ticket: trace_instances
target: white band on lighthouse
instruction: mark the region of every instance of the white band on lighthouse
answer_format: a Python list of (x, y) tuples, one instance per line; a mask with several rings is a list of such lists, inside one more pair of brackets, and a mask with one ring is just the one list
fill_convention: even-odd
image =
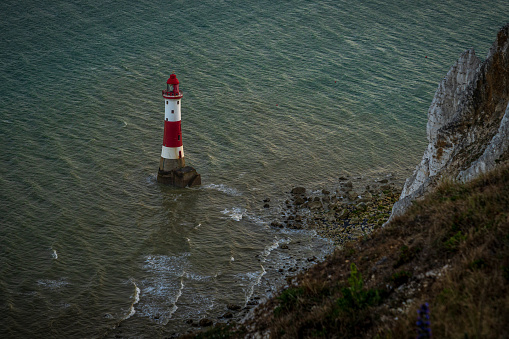
[(161, 157), (165, 158), (166, 159), (179, 159), (184, 157), (184, 155), (183, 146), (177, 147), (170, 147), (162, 146), (162, 150)]
[(180, 121), (181, 119), (180, 98), (178, 99), (169, 99), (165, 98), (165, 120), (168, 121)]

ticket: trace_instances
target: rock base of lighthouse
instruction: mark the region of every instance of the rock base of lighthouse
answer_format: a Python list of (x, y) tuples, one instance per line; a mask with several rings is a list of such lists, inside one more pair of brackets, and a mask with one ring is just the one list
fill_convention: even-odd
[(161, 157), (160, 160), (159, 171), (168, 172), (175, 169), (184, 168), (185, 166), (185, 159), (184, 157), (176, 159), (168, 159)]
[(157, 181), (161, 183), (178, 187), (183, 188), (187, 186), (191, 187), (201, 185), (201, 176), (194, 168), (189, 166), (187, 166), (180, 168), (167, 171), (158, 170)]

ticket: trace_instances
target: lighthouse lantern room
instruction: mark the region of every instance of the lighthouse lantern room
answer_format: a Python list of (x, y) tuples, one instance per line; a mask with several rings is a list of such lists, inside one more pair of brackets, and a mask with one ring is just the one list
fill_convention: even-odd
[(161, 91), (165, 102), (164, 131), (162, 149), (158, 175), (157, 179), (160, 182), (171, 184), (182, 187), (197, 185), (201, 184), (201, 178), (192, 167), (185, 166), (185, 162), (182, 137), (181, 120), (181, 100), (183, 95), (179, 88), (179, 81), (175, 74), (171, 74), (167, 82), (166, 90)]

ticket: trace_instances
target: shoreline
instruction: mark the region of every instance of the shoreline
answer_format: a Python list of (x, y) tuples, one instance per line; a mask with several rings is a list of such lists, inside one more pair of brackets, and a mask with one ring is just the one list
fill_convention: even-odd
[[(325, 256), (323, 260), (345, 244), (364, 236), (368, 236), (372, 231), (380, 227), (389, 219), (393, 205), (399, 198), (405, 179), (397, 177), (391, 172), (381, 177), (371, 177), (343, 175), (338, 178), (337, 184), (316, 190), (307, 189), (303, 187), (294, 187), (290, 192), (282, 193), (281, 198), (282, 205), (279, 216), (275, 216), (270, 224), (270, 228), (316, 231), (317, 235), (333, 242), (334, 246), (329, 254)], [(189, 326), (187, 332), (179, 334), (175, 337), (190, 337), (219, 325), (234, 325), (243, 324), (251, 318), (258, 306), (271, 298), (273, 294), (289, 285), (297, 275), (306, 272), (322, 261), (313, 256), (300, 262), (300, 267), (289, 267), (283, 273), (283, 268), (279, 268), (286, 282), (275, 286), (275, 290), (255, 293), (245, 306), (234, 304), (225, 305), (227, 309), (223, 315), (217, 318), (190, 319), (186, 322)], [(261, 202), (264, 208), (270, 207), (270, 199), (266, 198)], [(288, 244), (281, 244), (280, 250), (289, 250)]]

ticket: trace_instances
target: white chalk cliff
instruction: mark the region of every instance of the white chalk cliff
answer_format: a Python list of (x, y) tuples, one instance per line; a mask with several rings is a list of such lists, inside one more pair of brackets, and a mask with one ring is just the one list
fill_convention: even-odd
[(507, 24), (497, 33), (497, 38), (484, 61), (479, 60), (472, 48), (463, 52), (457, 62), (453, 65), (439, 85), (428, 112), (427, 135), (429, 143), (421, 161), (411, 177), (407, 179), (398, 202), (394, 205), (391, 219), (403, 213), (410, 205), (412, 200), (418, 199), (435, 186), (441, 178), (445, 177), (463, 181), (469, 180), (496, 167), (498, 163), (509, 160), (509, 24)]

